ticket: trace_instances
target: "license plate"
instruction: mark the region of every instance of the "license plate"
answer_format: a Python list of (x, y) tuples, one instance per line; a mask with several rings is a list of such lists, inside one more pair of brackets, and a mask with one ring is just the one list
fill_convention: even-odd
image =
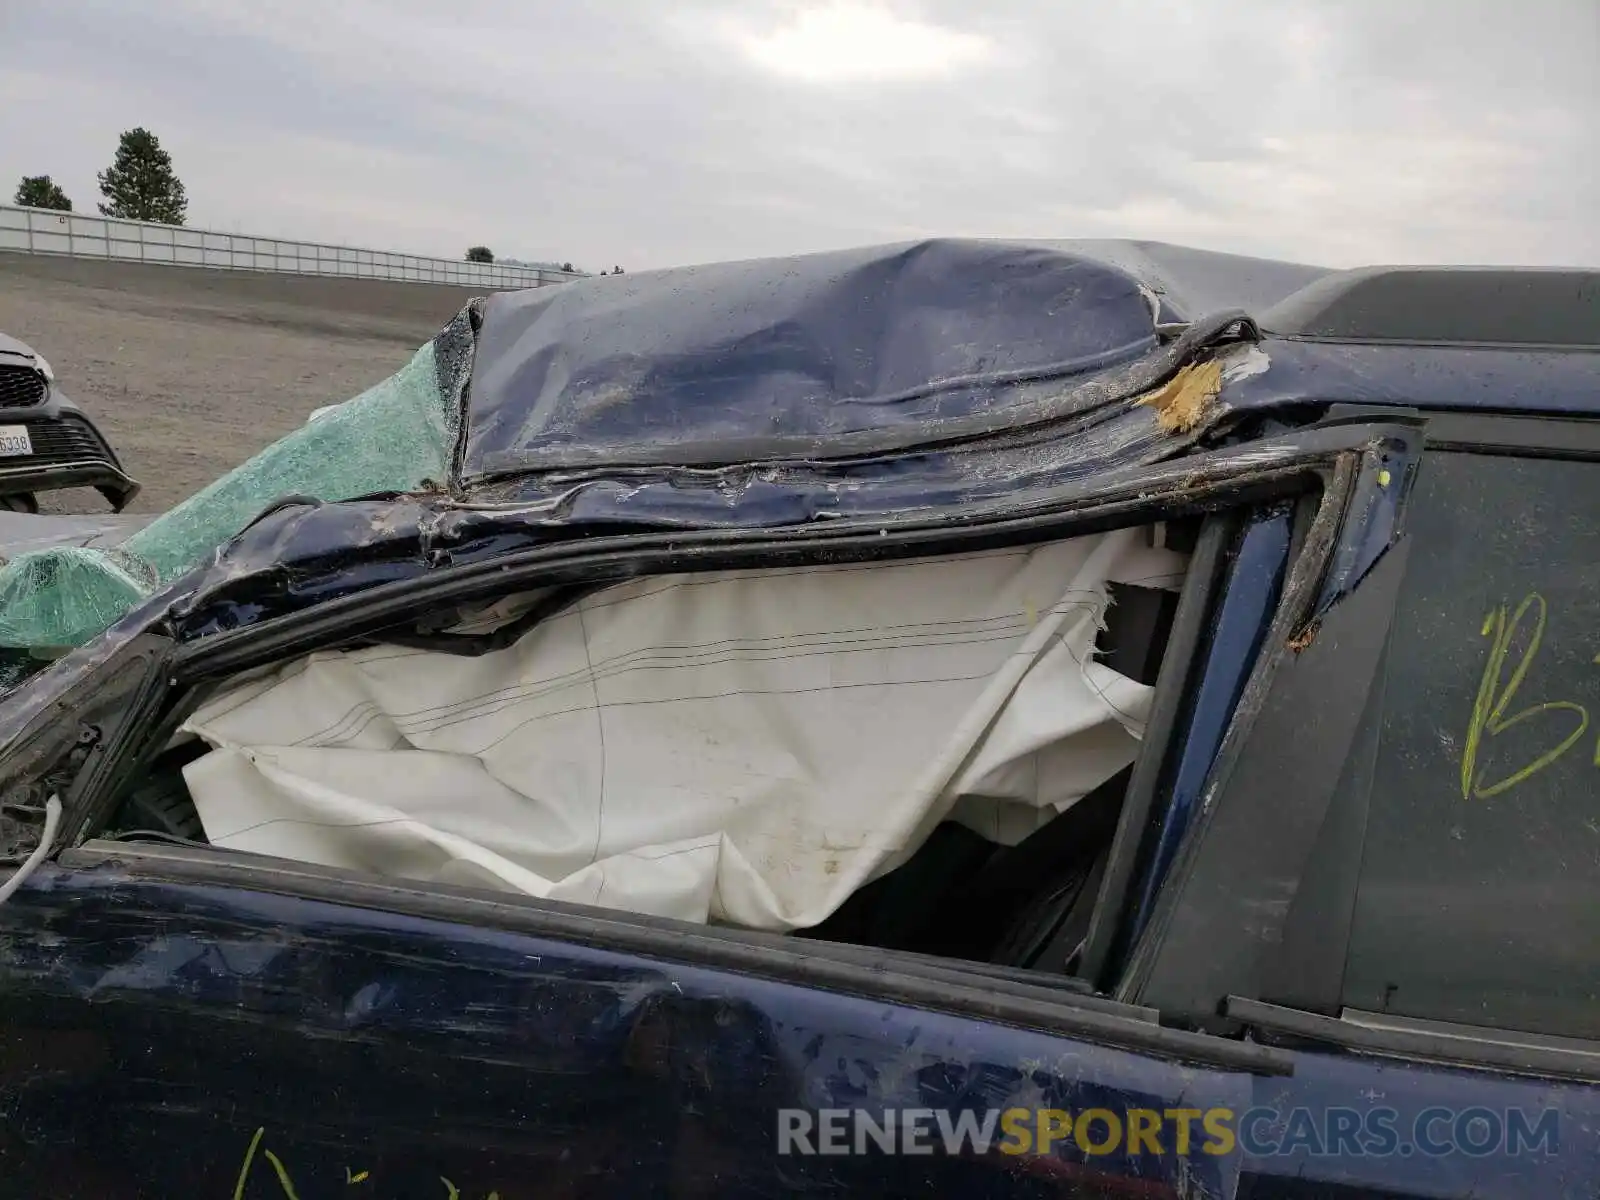
[(14, 425), (8, 426), (0, 425), (0, 457), (30, 456), (33, 452), (29, 432), (26, 426)]

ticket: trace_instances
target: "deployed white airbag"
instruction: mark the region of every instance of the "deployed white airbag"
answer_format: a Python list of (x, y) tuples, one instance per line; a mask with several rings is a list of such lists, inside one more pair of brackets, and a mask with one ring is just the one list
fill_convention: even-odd
[(215, 748), (185, 770), (208, 837), (216, 845), (393, 877), (475, 884), (650, 914), (783, 931), (819, 923), (861, 885), (905, 860), (940, 820), (953, 816), (996, 841), (1013, 842), (1133, 761), (1151, 691), (1091, 658), (1109, 580), (1176, 587), (1183, 558), (1149, 547), (1142, 529), (1034, 547), (907, 562), (643, 578), (588, 597), (504, 649), (474, 659), (394, 647), (316, 654), (211, 698), (185, 726)]

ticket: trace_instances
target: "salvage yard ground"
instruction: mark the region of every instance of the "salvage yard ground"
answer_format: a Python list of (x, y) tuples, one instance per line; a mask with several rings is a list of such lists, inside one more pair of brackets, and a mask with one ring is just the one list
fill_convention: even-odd
[[(395, 371), (475, 293), (445, 286), (209, 270), (0, 253), (0, 331), (21, 339), (51, 360), (63, 392), (84, 407), (110, 439), (130, 473), (144, 485), (132, 511), (162, 512), (304, 421), (314, 408), (346, 399)], [(108, 506), (93, 492), (58, 492), (42, 499), (45, 512), (104, 512)]]

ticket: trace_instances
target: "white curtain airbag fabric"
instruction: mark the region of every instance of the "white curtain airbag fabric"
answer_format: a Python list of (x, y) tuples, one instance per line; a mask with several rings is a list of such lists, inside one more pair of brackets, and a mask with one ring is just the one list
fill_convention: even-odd
[(904, 861), (940, 820), (953, 816), (997, 841), (1013, 842), (1133, 761), (1152, 692), (1091, 658), (1109, 579), (1175, 587), (1183, 559), (1148, 547), (1142, 530), (1129, 530), (1035, 547), (906, 562), (644, 578), (591, 596), (506, 648), (474, 659), (388, 646), (314, 655), (211, 698), (185, 726), (214, 748), (184, 772), (209, 839), (218, 846), (413, 880), (463, 883), (656, 915), (782, 931), (819, 923), (861, 885)]

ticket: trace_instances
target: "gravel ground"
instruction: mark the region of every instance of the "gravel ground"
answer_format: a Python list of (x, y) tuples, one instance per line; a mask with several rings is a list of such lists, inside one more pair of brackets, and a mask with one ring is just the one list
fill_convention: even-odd
[[(26, 342), (50, 359), (62, 390), (88, 412), (111, 441), (129, 472), (144, 486), (130, 511), (162, 512), (300, 424), (314, 408), (349, 398), (395, 371), (469, 300), (470, 290), (432, 285), (317, 278), (0, 254), (0, 330)], [(62, 491), (41, 498), (45, 512), (107, 512), (106, 503), (93, 491)]]

